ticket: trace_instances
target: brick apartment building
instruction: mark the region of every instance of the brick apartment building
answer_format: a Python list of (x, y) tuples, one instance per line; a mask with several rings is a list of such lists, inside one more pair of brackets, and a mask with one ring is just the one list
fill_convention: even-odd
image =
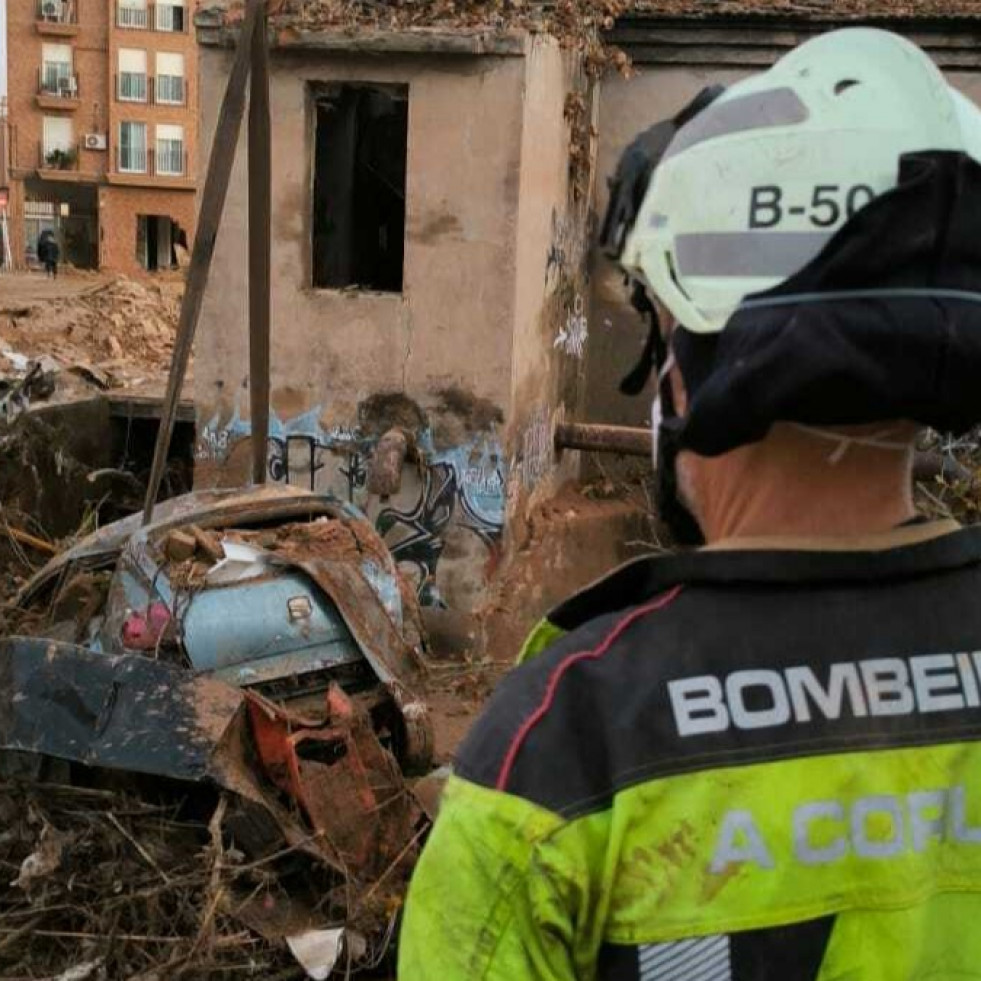
[(8, 218), (11, 253), (15, 268), (31, 267), (36, 261), (36, 243), (43, 229), (53, 229), (61, 244), (62, 259), (82, 268), (104, 268), (131, 274), (170, 268), (177, 263), (179, 249), (191, 243), (195, 214), (195, 173), (198, 166), (196, 46), (191, 28), (194, 0), (17, 0), (7, 5), (8, 89)]

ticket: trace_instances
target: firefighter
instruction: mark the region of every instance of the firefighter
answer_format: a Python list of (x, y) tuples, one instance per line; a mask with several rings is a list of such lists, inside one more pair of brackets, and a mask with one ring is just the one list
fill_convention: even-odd
[(401, 942), (402, 981), (621, 979), (648, 981), (875, 981), (981, 978), (981, 592), (981, 529), (916, 518), (911, 497), (912, 446), (922, 427), (962, 433), (981, 421), (981, 116), (913, 44), (884, 31), (857, 28), (828, 33), (799, 46), (766, 72), (701, 96), (676, 117), (645, 131), (625, 153), (614, 181), (602, 241), (636, 283), (635, 303), (652, 321), (649, 349), (625, 386), (636, 392), (655, 367), (660, 395), (654, 407), (660, 511), (697, 550), (633, 561), (561, 605), (536, 630), (465, 742), (410, 888)]

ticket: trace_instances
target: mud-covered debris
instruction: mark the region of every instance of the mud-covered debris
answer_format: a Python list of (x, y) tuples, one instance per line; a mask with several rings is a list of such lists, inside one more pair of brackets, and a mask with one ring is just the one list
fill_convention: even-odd
[[(208, 824), (218, 810), (219, 800), (208, 796), (195, 798), (160, 787), (144, 796), (133, 783), (125, 790), (91, 771), (88, 786), (0, 782), (0, 802), (15, 815), (0, 838), (0, 862), (17, 869), (38, 849), (38, 827), (57, 827), (62, 836), (59, 862), (42, 878), (35, 878), (31, 894), (19, 888), (0, 889), (0, 976), (44, 978), (54, 981), (109, 981), (113, 979), (205, 979), (242, 976), (272, 977), (296, 964), (284, 943), (263, 939), (234, 916), (237, 897), (254, 895), (258, 902), (281, 895), (285, 884), (304, 880), (308, 894), (326, 884), (314, 868), (289, 852), (277, 858), (271, 854), (250, 867), (235, 849), (224, 817), (219, 830), (220, 850), (214, 848)], [(251, 973), (243, 975), (240, 966), (251, 963)], [(36, 815), (40, 824), (32, 823), (26, 815)]]
[(103, 969), (105, 957), (100, 957), (82, 962), (68, 968), (52, 981), (92, 981), (97, 978), (102, 979), (107, 978)]
[(197, 549), (197, 541), (192, 533), (179, 529), (175, 529), (168, 534), (164, 543), (165, 554), (170, 561), (179, 563), (191, 558)]
[(53, 874), (61, 865), (65, 849), (72, 841), (72, 835), (60, 831), (42, 817), (38, 821), (42, 826), (37, 839), (36, 848), (21, 862), (17, 878), (12, 881), (10, 885), (30, 893), (35, 886)]
[(75, 399), (83, 393), (138, 385), (147, 381), (166, 377), (174, 342), (182, 288), (179, 282), (148, 286), (120, 276), (107, 283), (58, 299), (39, 299), (5, 308), (0, 296), (0, 375), (5, 377), (7, 364), (20, 375), (27, 367), (24, 361), (43, 361), (43, 373), (50, 374), (57, 369), (55, 396)]
[[(14, 819), (26, 800), (27, 821), (12, 820), (0, 842), (0, 861), (20, 869), (13, 893), (0, 891), (0, 932), (8, 916), (30, 917), (32, 909), (52, 910), (51, 918), (39, 913), (31, 928), (54, 918), (53, 934), (77, 941), (61, 951), (69, 960), (44, 967), (66, 970), (83, 956), (120, 956), (120, 939), (145, 943), (122, 952), (160, 955), (213, 958), (224, 936), (265, 951), (263, 942), (344, 925), (346, 935), (368, 938), (360, 952), (374, 959), (386, 945), (426, 823), (415, 799), (407, 790), (395, 759), (381, 744), (366, 710), (331, 684), (322, 721), (300, 716), (257, 696), (140, 656), (109, 658), (67, 645), (21, 639), (0, 641), (0, 756), (61, 762), (80, 784), (125, 788), (127, 801), (110, 794), (84, 803), (85, 789), (28, 783), (0, 785)], [(71, 897), (78, 876), (96, 857), (100, 864)], [(131, 977), (135, 965), (117, 962), (109, 977)], [(52, 812), (53, 802), (78, 794), (73, 808)], [(105, 942), (79, 952), (80, 933)], [(207, 814), (206, 828), (183, 815)], [(68, 910), (66, 903), (88, 902), (92, 909)], [(0, 943), (0, 977), (4, 975), (6, 946)], [(237, 932), (225, 920), (239, 916)], [(145, 919), (132, 921), (129, 906)], [(115, 901), (129, 902), (126, 914)]]
[(392, 429), (384, 433), (375, 447), (369, 463), (366, 488), (368, 493), (384, 498), (398, 493), (400, 489), (402, 470), (410, 444), (408, 435), (401, 429)]
[(206, 558), (211, 561), (217, 563), (225, 558), (224, 550), (217, 534), (202, 529), (195, 525), (190, 525), (189, 530), (194, 537), (197, 546)]
[(0, 376), (0, 425), (10, 422), (29, 408), (31, 404), (49, 399), (55, 390), (55, 378), (59, 369), (57, 365), (50, 364), (50, 359), (45, 360), (49, 362), (47, 369), (41, 361), (30, 361), (21, 375)]

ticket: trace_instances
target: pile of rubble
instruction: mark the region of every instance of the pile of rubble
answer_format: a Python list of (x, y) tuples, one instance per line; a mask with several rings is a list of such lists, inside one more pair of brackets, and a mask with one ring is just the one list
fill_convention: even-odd
[(391, 946), (407, 882), (433, 810), (433, 716), (427, 701), (428, 649), (416, 598), (373, 526), (332, 498), (290, 488), (198, 492), (163, 502), (148, 527), (134, 516), (95, 531), (53, 559), (22, 587), (8, 610), (7, 637), (0, 636), (0, 860), (8, 869), (8, 888), (0, 891), (0, 976), (60, 979), (262, 977), (321, 977), (391, 965)]
[(121, 277), (68, 297), (10, 305), (0, 304), (0, 419), (18, 414), (26, 405), (38, 400), (72, 398), (99, 390), (140, 387), (145, 382), (164, 379), (170, 363), (180, 306), (180, 284), (146, 285)]
[(221, 828), (224, 805), (219, 801), (149, 800), (108, 788), (8, 781), (0, 785), (0, 858), (10, 885), (0, 893), (0, 975), (92, 981), (115, 978), (150, 979), (224, 977), (229, 972), (268, 978), (305, 976), (285, 947), (246, 927), (246, 921), (271, 924), (283, 913), (284, 895), (278, 880), (290, 858), (247, 864), (241, 852), (223, 846)]

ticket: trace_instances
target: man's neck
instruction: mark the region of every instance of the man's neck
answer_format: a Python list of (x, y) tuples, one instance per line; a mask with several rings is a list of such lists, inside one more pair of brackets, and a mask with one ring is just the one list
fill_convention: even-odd
[(874, 534), (895, 528), (915, 517), (911, 479), (911, 454), (865, 447), (851, 447), (835, 462), (830, 462), (828, 442), (795, 430), (782, 430), (763, 441), (715, 459), (695, 458), (691, 471), (691, 488), (699, 522), (708, 543), (731, 538), (783, 537), (836, 538)]

